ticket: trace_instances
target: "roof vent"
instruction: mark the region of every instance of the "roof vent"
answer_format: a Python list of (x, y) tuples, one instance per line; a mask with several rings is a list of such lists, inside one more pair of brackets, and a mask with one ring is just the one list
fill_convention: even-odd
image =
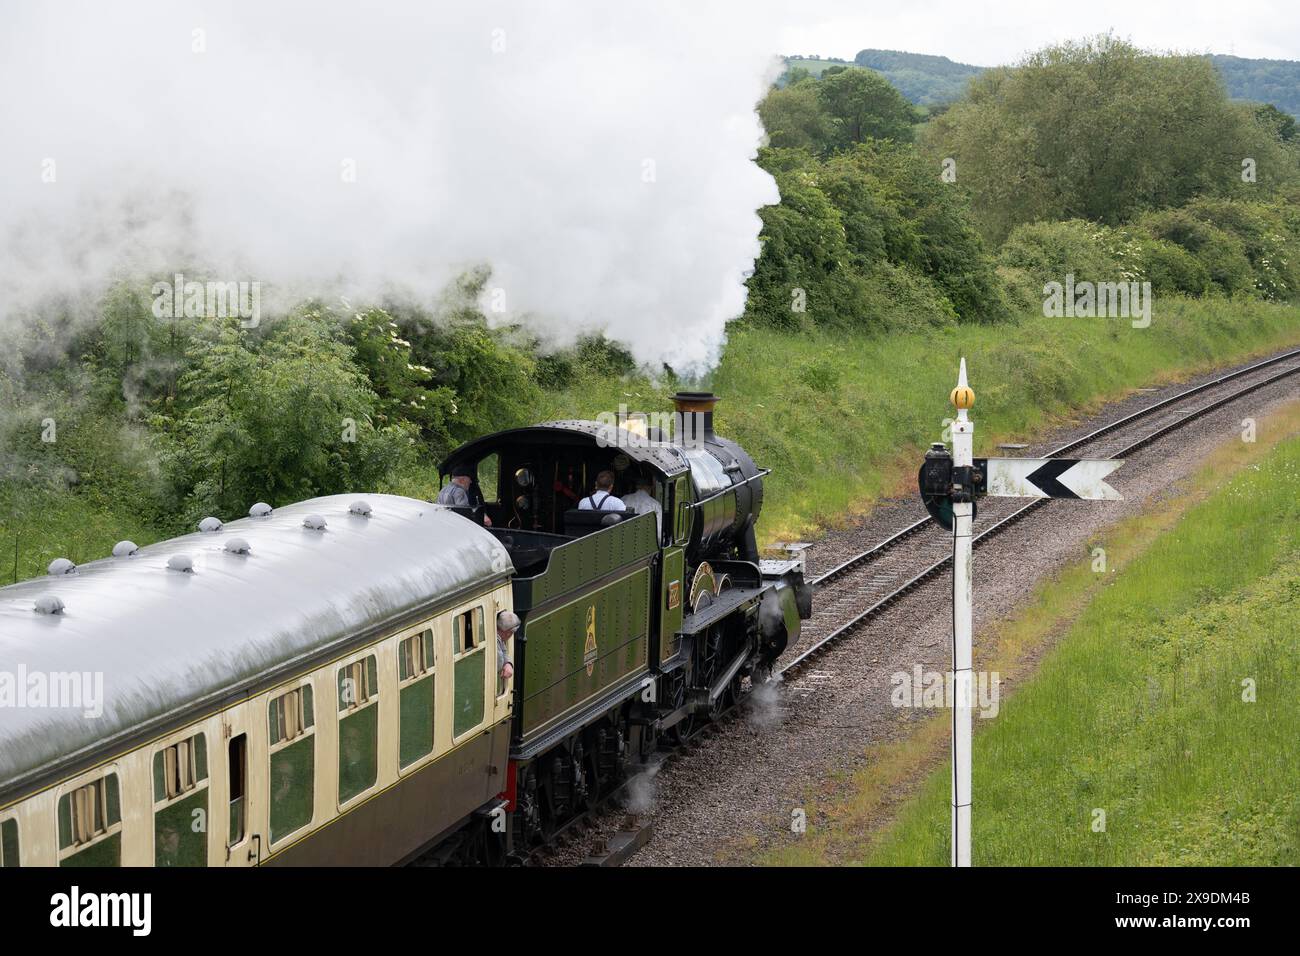
[(249, 509), (249, 516), (255, 518), (265, 517), (270, 515), (273, 510), (271, 506), (264, 502), (257, 502)]
[(306, 517), (303, 521), (303, 527), (312, 530), (325, 530), (326, 526), (326, 521), (321, 515), (313, 514)]
[(213, 533), (221, 531), (223, 527), (222, 521), (215, 517), (209, 516), (201, 520), (198, 526), (198, 530), (203, 533)]
[(372, 508), (370, 504), (364, 500), (356, 500), (349, 507), (349, 514), (365, 517), (369, 517), (372, 512)]
[(167, 562), (167, 567), (171, 570), (186, 573), (192, 573), (194, 569), (192, 558), (188, 555), (184, 554), (176, 554), (169, 558)]
[(134, 556), (139, 549), (135, 543), (129, 540), (124, 540), (116, 543), (112, 550), (112, 556), (117, 558)]
[(66, 558), (57, 558), (48, 565), (47, 573), (52, 576), (58, 576), (70, 574), (76, 571), (76, 566), (73, 562)]
[(224, 546), (224, 550), (230, 553), (243, 555), (248, 554), (251, 550), (250, 545), (246, 539), (235, 537), (228, 540)]
[(42, 595), (37, 598), (35, 602), (34, 609), (36, 612), (44, 615), (54, 615), (61, 614), (65, 608), (64, 602), (56, 596), (52, 595)]

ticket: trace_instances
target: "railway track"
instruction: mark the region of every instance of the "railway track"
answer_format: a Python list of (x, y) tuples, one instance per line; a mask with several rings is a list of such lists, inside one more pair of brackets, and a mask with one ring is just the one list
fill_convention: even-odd
[[(799, 674), (825, 652), (919, 586), (943, 572), (951, 563), (951, 536), (925, 516), (811, 580), (816, 593), (814, 618), (807, 623), (796, 656), (774, 673), (784, 680)], [(1053, 457), (1086, 450), (1089, 457), (1112, 458), (1130, 455), (1200, 417), (1271, 384), (1300, 373), (1299, 349), (1239, 369), (1155, 402), (1035, 457)], [(696, 729), (692, 735), (628, 779), (589, 810), (565, 824), (550, 843), (527, 854), (527, 865), (545, 865), (566, 861), (588, 866), (620, 866), (653, 835), (650, 818), (627, 811), (627, 797), (702, 740), (724, 729), (740, 712), (747, 693), (715, 720)], [(972, 539), (975, 548), (989, 541), (1047, 503), (1047, 498), (1017, 505), (1014, 499), (982, 499), (978, 518), (985, 527)], [(623, 815), (617, 830), (610, 834), (605, 824), (618, 813)], [(573, 859), (572, 848), (588, 845), (586, 855)], [(1139, 425), (1144, 430), (1137, 437), (1127, 433)], [(914, 547), (898, 547), (910, 541)]]
[[(571, 846), (584, 840), (588, 841), (586, 854), (577, 861), (578, 865), (593, 867), (619, 867), (652, 837), (653, 826), (649, 819), (627, 803), (637, 803), (634, 795), (642, 788), (652, 787), (654, 779), (662, 770), (702, 741), (725, 728), (740, 712), (743, 695), (723, 710), (714, 720), (696, 726), (686, 739), (674, 746), (662, 742), (651, 760), (622, 782), (590, 808), (567, 822), (557, 830), (550, 842), (527, 851), (523, 861), (524, 865), (547, 865)], [(623, 814), (623, 819), (619, 829), (612, 835), (599, 835), (598, 828), (602, 821), (615, 814)]]
[[(928, 516), (910, 524), (870, 548), (829, 569), (811, 582), (816, 592), (814, 618), (805, 624), (803, 646), (777, 673), (784, 678), (796, 675), (831, 647), (915, 589), (945, 570), (951, 564), (951, 533), (939, 528)], [(1226, 374), (1156, 402), (1035, 457), (1056, 457), (1083, 450), (1092, 458), (1116, 458), (1128, 456), (1206, 414), (1276, 382), (1300, 373), (1300, 350), (1294, 350)], [(977, 549), (1047, 503), (1048, 499), (1037, 499), (1025, 504), (1016, 504), (1014, 499), (982, 499), (979, 504), (979, 522), (986, 525), (972, 540)], [(1145, 428), (1137, 438), (1126, 435), (1135, 425)], [(913, 542), (913, 548), (899, 549), (903, 542)]]

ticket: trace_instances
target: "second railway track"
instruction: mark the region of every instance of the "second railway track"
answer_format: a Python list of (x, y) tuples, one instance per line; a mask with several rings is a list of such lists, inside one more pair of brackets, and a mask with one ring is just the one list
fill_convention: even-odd
[[(795, 674), (848, 634), (945, 569), (951, 561), (951, 533), (939, 527), (927, 516), (902, 527), (875, 545), (838, 564), (812, 580), (816, 595), (813, 618), (806, 624), (794, 657), (777, 670), (783, 676)], [(1134, 411), (1035, 457), (1056, 457), (1083, 450), (1092, 458), (1115, 458), (1129, 455), (1215, 410), (1274, 383), (1300, 373), (1300, 350), (1292, 350), (1209, 380)], [(1048, 502), (1046, 498), (1019, 505), (1013, 499), (981, 499), (974, 545), (979, 547)]]

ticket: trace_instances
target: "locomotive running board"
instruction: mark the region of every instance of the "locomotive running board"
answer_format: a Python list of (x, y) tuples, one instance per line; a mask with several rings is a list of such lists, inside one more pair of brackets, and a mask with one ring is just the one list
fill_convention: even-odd
[(757, 587), (736, 586), (726, 590), (709, 605), (685, 616), (681, 627), (677, 633), (682, 636), (694, 635), (740, 609), (747, 609), (761, 600), (763, 593), (773, 585), (767, 583)]

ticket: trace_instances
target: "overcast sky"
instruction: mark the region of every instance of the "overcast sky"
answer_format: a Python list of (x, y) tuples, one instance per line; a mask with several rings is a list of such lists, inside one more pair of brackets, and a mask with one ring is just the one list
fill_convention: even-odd
[(1111, 30), (1145, 48), (1234, 54), (1245, 57), (1300, 59), (1300, 4), (1292, 0), (1136, 0), (1006, 0), (997, 3), (974, 0), (929, 0), (910, 4), (869, 0), (787, 0), (781, 16), (782, 54), (819, 54), (848, 59), (866, 47), (943, 55), (958, 61), (980, 65), (996, 65), (1015, 61), (1025, 53), (1054, 42)]

